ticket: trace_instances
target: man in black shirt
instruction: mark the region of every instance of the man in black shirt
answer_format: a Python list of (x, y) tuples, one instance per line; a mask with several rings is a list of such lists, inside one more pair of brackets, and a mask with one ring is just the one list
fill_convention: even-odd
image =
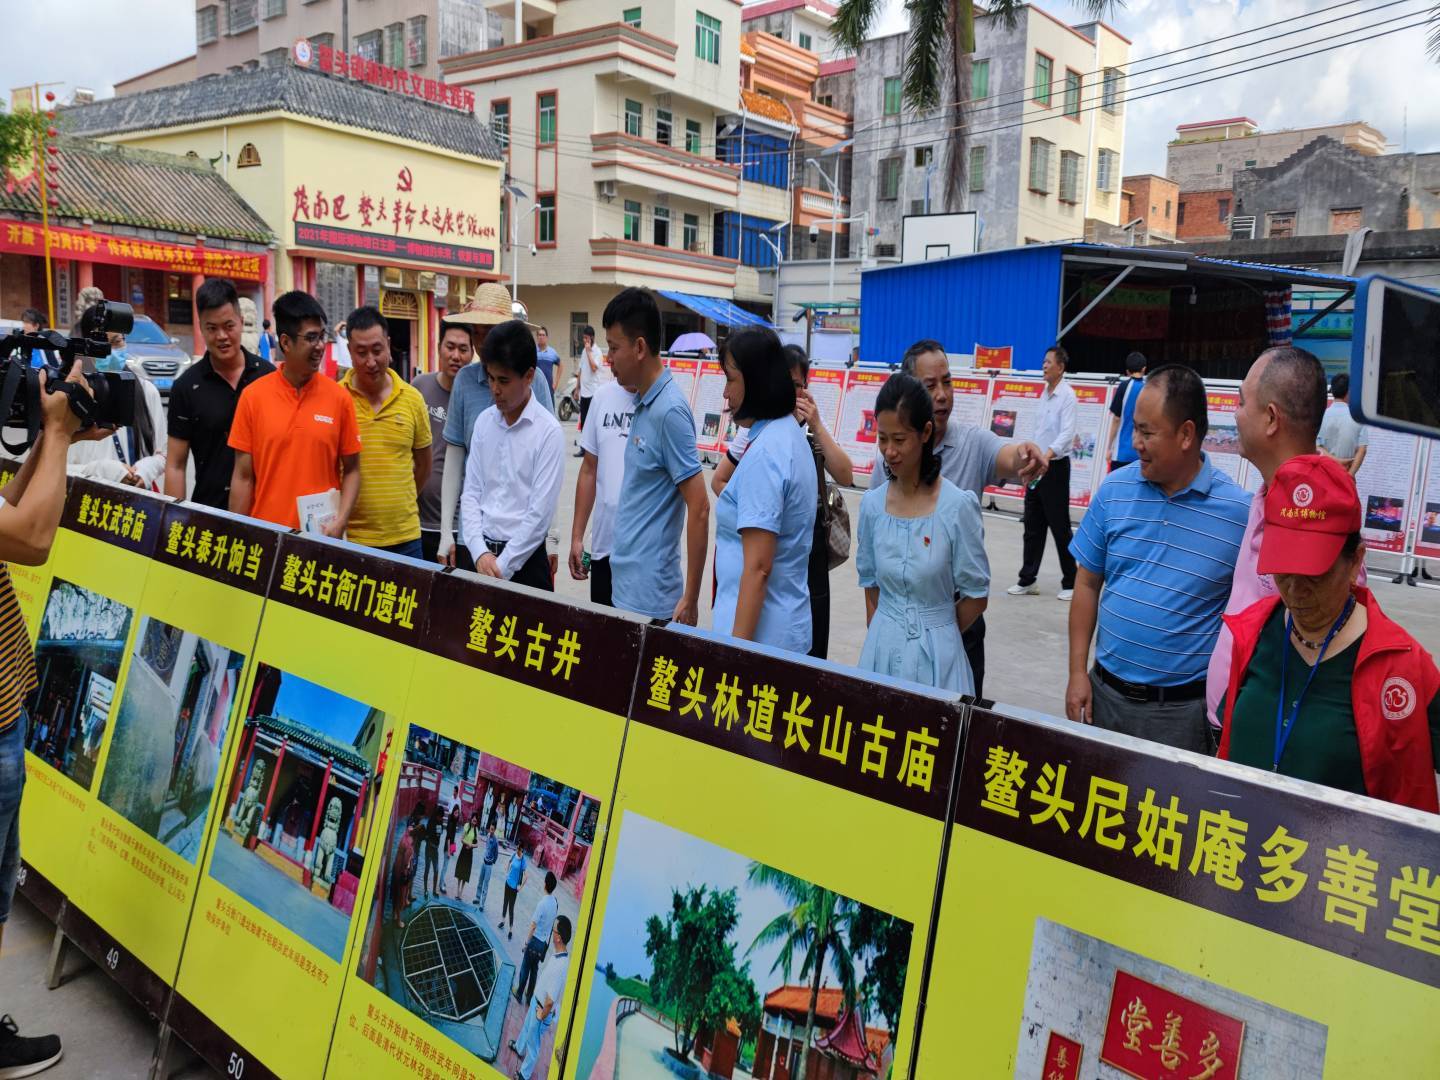
[(194, 300), (207, 352), (177, 379), (170, 394), (168, 444), (164, 491), (177, 499), (186, 498), (188, 456), (194, 455), (195, 484), (191, 498), (198, 503), (224, 509), (228, 508), (230, 483), (234, 465), (234, 453), (228, 445), (228, 437), (240, 394), (251, 382), (275, 370), (272, 364), (245, 350), (241, 344), (243, 322), (235, 286), (227, 279), (209, 279), (196, 291)]

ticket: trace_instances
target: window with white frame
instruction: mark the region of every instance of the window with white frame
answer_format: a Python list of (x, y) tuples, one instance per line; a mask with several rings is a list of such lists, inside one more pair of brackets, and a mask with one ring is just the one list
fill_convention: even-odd
[(218, 38), (218, 6), (211, 5), (196, 10), (196, 24), (197, 44), (204, 45), (214, 43)]
[(624, 239), (628, 241), (640, 241), (642, 205), (639, 201), (632, 200), (624, 200), (623, 231)]
[(1062, 151), (1060, 155), (1060, 169), (1058, 199), (1061, 203), (1076, 204), (1080, 199), (1081, 155), (1068, 151)]
[(1117, 154), (1112, 150), (1100, 148), (1097, 155), (1096, 189), (1105, 192), (1113, 192), (1115, 185), (1116, 178), (1115, 174)]
[(670, 235), (671, 217), (669, 207), (655, 206), (653, 210), (653, 242), (656, 246), (665, 247), (670, 247)]
[(682, 220), (682, 241), (685, 251), (695, 252), (699, 250), (699, 218), (697, 214), (685, 213)]
[(655, 126), (656, 132), (656, 142), (668, 146), (672, 144), (673, 136), (673, 113), (667, 109), (657, 109)]
[(625, 134), (636, 137), (641, 137), (643, 129), (643, 108), (641, 102), (631, 99), (626, 99), (624, 103), (624, 128)]
[(1031, 137), (1030, 142), (1030, 150), (1028, 186), (1031, 191), (1042, 194), (1048, 194), (1050, 190), (1050, 179), (1054, 144), (1048, 140)]

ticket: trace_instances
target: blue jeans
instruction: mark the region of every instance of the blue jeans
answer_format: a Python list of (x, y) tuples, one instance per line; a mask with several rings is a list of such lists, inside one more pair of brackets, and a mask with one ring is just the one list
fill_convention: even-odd
[(491, 876), (495, 863), (483, 863), (478, 887), (475, 898), (477, 905), (483, 909), (486, 903)]
[(553, 1009), (544, 1022), (537, 1018), (538, 1003), (532, 1002), (526, 1005), (527, 1010), (526, 1021), (516, 1042), (517, 1053), (523, 1058), (518, 1070), (521, 1077), (525, 1080), (529, 1080), (537, 1065), (541, 1042), (545, 1031), (553, 1025), (558, 1014), (558, 1009)]
[(24, 740), (29, 720), (23, 709), (9, 729), (0, 734), (0, 844), (4, 844), (0, 851), (0, 925), (8, 919), (20, 865), (20, 842), (19, 815), (25, 779)]
[(379, 547), (376, 550), (420, 560), (424, 560), (424, 552), (421, 537), (413, 540), (389, 546)]

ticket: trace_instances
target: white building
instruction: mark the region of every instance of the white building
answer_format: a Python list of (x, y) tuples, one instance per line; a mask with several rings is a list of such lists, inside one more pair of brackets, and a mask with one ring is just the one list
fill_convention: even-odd
[(962, 199), (946, 200), (946, 179), (955, 121), (950, 108), (919, 116), (903, 99), (907, 34), (870, 40), (861, 51), (854, 77), (854, 152), (851, 212), (868, 211), (875, 256), (898, 255), (903, 216), (972, 209), (979, 213), (981, 250), (1084, 237), (1087, 218), (1119, 225), (1124, 146), (1123, 69), (1129, 60), (1130, 42), (1104, 23), (1068, 24), (1033, 5), (1027, 5), (1011, 28), (996, 16), (977, 17), (968, 113), (969, 134)]
[[(519, 243), (502, 268), (508, 275), (518, 269), (519, 295), (533, 321), (546, 325), (561, 355), (578, 356), (581, 326), (599, 327), (606, 302), (621, 288), (632, 285), (731, 302), (739, 260), (716, 253), (717, 215), (738, 210), (741, 168), (716, 157), (720, 120), (737, 112), (740, 81), (740, 7), (732, 0), (691, 0), (649, 5), (642, 0), (606, 0), (583, 4), (521, 0), (522, 34), (516, 35), (511, 0), (498, 0), (490, 6), (502, 16), (504, 45), (441, 61), (446, 81), (474, 91), (478, 112), (488, 112), (505, 148), (512, 194), (503, 198), (503, 233), (518, 229)], [(677, 301), (662, 300), (667, 339), (702, 325), (701, 316)]]

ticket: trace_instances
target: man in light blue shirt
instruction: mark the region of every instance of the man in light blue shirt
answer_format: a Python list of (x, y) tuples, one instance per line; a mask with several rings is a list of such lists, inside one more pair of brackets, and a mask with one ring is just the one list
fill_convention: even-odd
[[(548, 390), (554, 391), (557, 387), (556, 374), (561, 362), (559, 354), (549, 345), (547, 328), (542, 325), (536, 331), (537, 355), (537, 374), (542, 376)], [(553, 401), (553, 393), (550, 395)]]
[[(649, 291), (629, 287), (615, 296), (604, 311), (603, 323), (616, 380), (636, 394), (617, 516), (611, 563), (613, 605), (662, 622), (696, 623), (708, 541), (709, 504), (696, 447), (696, 435), (691, 408), (654, 348), (661, 340), (661, 321), (657, 304)], [(686, 570), (682, 579), (679, 552), (682, 521), (686, 531)]]
[[(1079, 570), (1069, 626), (1069, 681), (1065, 707), (1068, 718), (1200, 753), (1210, 752), (1205, 697), (1207, 667), (1219, 632), (1249, 514), (1250, 494), (1213, 466), (1200, 449), (1208, 426), (1205, 386), (1193, 369), (1169, 364), (1149, 375), (1136, 403), (1134, 431), (1139, 460), (1110, 474), (1098, 491), (1070, 547)], [(1090, 646), (1098, 624), (1094, 667), (1087, 672)]]

